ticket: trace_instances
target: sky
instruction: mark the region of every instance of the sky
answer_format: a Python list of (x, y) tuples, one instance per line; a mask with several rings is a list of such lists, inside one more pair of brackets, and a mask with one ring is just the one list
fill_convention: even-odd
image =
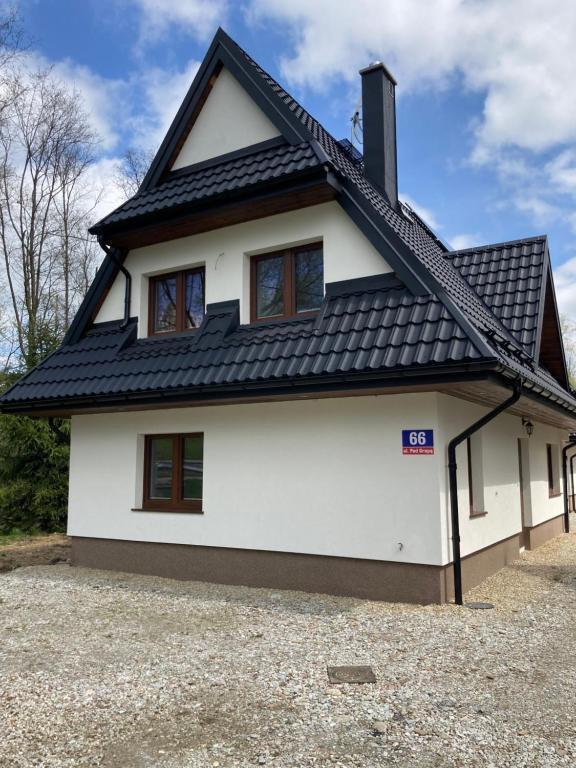
[(573, 0), (407, 0), (131, 0), (21, 0), (17, 3), (30, 41), (30, 56), (53, 68), (59, 78), (74, 85), (83, 96), (90, 121), (101, 138), (93, 178), (108, 188), (98, 210), (102, 214), (119, 203), (118, 193), (107, 183), (126, 148), (157, 149), (218, 27), (222, 27), (338, 138), (350, 138), (351, 116), (358, 107), (361, 87), (358, 70), (374, 60), (383, 60), (397, 80), (398, 164), (400, 196), (417, 210), (451, 248), (462, 248), (542, 234), (548, 234), (560, 311), (576, 318), (576, 4)]

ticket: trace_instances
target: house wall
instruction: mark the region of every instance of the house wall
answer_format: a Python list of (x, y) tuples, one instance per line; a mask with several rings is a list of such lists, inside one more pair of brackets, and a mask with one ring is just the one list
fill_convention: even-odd
[[(249, 256), (316, 240), (323, 240), (325, 283), (374, 275), (391, 271), (389, 266), (336, 202), (332, 202), (228, 227), (213, 231), (132, 250), (124, 262), (132, 277), (133, 283), (131, 315), (144, 318), (144, 322), (139, 322), (139, 337), (147, 336), (148, 276), (186, 267), (206, 266), (206, 303), (240, 299), (241, 322), (249, 323)], [(123, 316), (124, 276), (118, 275), (96, 318), (96, 323), (118, 319)]]
[(196, 163), (279, 136), (279, 131), (246, 92), (231, 73), (224, 67), (218, 76), (202, 109), (199, 114), (172, 167), (176, 169)]
[[(432, 456), (402, 456), (401, 429), (434, 427), (437, 417), (437, 397), (433, 393), (189, 408), (170, 410), (74, 416), (72, 420), (69, 521), (68, 532), (73, 536), (300, 553), (412, 563), (442, 563), (440, 484), (445, 458), (438, 452)], [(204, 431), (204, 515), (130, 511), (142, 503), (143, 435), (155, 433)]]
[(529, 454), (529, 468), (531, 491), (530, 525), (536, 526), (541, 524), (553, 517), (563, 514), (563, 495), (549, 498), (546, 444), (551, 443), (556, 451), (559, 470), (559, 486), (562, 491), (563, 487), (560, 452), (562, 445), (562, 441), (567, 438), (567, 434), (553, 427), (541, 424), (535, 422), (533, 436), (528, 440)]
[[(457, 450), (458, 476), (458, 495), (460, 515), (461, 551), (463, 557), (520, 533), (522, 528), (518, 450), (518, 438), (527, 438), (519, 417), (504, 413), (482, 429), (481, 434), (485, 516), (471, 517), (469, 511), (468, 469), (466, 443), (461, 444)], [(534, 526), (563, 514), (562, 497), (549, 498), (547, 473), (546, 446), (550, 442), (560, 448), (566, 433), (556, 428), (536, 423), (528, 448), (530, 465), (528, 476), (524, 478), (529, 494), (525, 512), (527, 526)], [(437, 444), (440, 452), (445, 457), (449, 440), (486, 413), (490, 409), (452, 397), (440, 394), (438, 398), (438, 431)], [(448, 471), (445, 460), (440, 479), (441, 506), (443, 511), (442, 524), (443, 557), (446, 564), (451, 560), (451, 529), (449, 499)]]

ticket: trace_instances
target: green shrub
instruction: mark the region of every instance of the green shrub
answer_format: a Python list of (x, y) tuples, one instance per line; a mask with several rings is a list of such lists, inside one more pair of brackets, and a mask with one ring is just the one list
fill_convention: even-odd
[(61, 436), (56, 435), (45, 420), (35, 420), (27, 417), (0, 415), (0, 533), (8, 533), (16, 528), (26, 533), (40, 530), (48, 532), (63, 530), (65, 526), (67, 506), (69, 447), (69, 423), (61, 420), (57, 424)]

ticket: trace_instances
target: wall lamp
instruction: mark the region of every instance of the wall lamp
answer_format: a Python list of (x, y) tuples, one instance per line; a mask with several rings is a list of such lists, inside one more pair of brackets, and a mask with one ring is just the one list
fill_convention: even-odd
[(524, 418), (522, 418), (522, 424), (529, 438), (530, 437), (532, 436), (534, 430), (534, 426), (532, 422), (528, 419)]

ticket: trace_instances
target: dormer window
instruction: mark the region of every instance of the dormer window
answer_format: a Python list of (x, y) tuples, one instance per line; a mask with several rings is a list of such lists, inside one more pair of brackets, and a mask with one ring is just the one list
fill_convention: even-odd
[(205, 309), (205, 271), (203, 267), (178, 272), (174, 272), (150, 278), (149, 309), (149, 334), (153, 335), (179, 332), (197, 329), (203, 321)]
[(321, 242), (253, 257), (251, 261), (251, 321), (309, 315), (318, 311), (322, 303), (324, 292), (323, 254)]

